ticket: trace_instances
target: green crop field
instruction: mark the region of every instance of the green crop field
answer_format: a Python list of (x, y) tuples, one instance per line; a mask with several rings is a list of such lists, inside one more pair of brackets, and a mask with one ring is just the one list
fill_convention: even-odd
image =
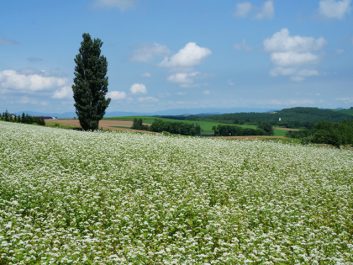
[[(213, 131), (212, 129), (213, 127), (221, 124), (222, 125), (230, 125), (228, 124), (213, 121), (195, 120), (180, 120), (167, 118), (163, 118), (150, 116), (125, 116), (121, 117), (113, 117), (107, 118), (105, 119), (112, 120), (133, 120), (136, 118), (141, 118), (145, 124), (151, 124), (157, 119), (170, 122), (177, 122), (193, 124), (199, 124), (201, 128), (201, 131), (202, 135), (213, 135)], [(242, 124), (240, 125), (236, 125), (243, 128), (250, 128), (254, 129), (258, 127), (256, 125)], [(235, 125), (237, 124), (233, 124), (231, 125)]]
[(353, 223), (352, 213), (353, 201), (353, 151), (323, 147), (306, 146), (255, 141), (231, 141), (194, 137), (183, 137), (130, 133), (88, 132), (0, 122), (0, 264), (353, 264), (353, 245), (352, 241)]

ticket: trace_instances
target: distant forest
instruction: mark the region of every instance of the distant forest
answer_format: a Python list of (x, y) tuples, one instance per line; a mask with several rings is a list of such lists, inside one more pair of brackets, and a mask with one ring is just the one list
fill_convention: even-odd
[(21, 123), (30, 124), (45, 125), (44, 117), (39, 117), (33, 116), (23, 113), (20, 115), (18, 115), (10, 113), (6, 110), (5, 112), (1, 113), (0, 114), (0, 120), (4, 121)]
[(336, 122), (353, 120), (353, 108), (340, 110), (324, 109), (305, 107), (298, 107), (285, 109), (279, 111), (262, 113), (253, 112), (249, 113), (216, 114), (204, 115), (164, 116), (162, 117), (183, 120), (205, 120), (233, 124), (253, 124), (268, 123), (274, 126), (278, 126), (292, 128), (313, 128), (318, 123), (323, 121), (332, 122)]

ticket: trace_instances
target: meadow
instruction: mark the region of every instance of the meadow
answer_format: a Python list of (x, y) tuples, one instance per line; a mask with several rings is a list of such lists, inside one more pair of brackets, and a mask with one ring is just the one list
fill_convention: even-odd
[[(230, 125), (228, 124), (215, 121), (199, 120), (188, 120), (190, 119), (180, 120), (176, 119), (159, 117), (151, 116), (123, 116), (121, 117), (116, 117), (106, 118), (106, 120), (111, 120), (128, 121), (132, 121), (135, 119), (142, 119), (144, 123), (149, 125), (151, 124), (157, 119), (168, 122), (176, 122), (192, 124), (199, 124), (201, 128), (201, 134), (206, 136), (207, 135), (213, 135), (213, 127), (219, 125)], [(233, 124), (243, 128), (247, 128), (256, 129), (257, 127), (256, 125), (248, 124)]]
[(0, 122), (0, 264), (353, 264), (353, 151), (313, 146), (306, 146), (257, 141), (230, 141), (215, 139), (112, 132), (87, 132), (12, 123)]

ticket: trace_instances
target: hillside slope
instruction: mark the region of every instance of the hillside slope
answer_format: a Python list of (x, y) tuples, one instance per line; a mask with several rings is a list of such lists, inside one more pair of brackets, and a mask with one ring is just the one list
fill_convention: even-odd
[(353, 120), (353, 116), (349, 114), (342, 111), (338, 111), (330, 109), (325, 109), (302, 107), (295, 108), (285, 109), (278, 111), (274, 112), (260, 113), (233, 113), (229, 114), (209, 115), (187, 117), (190, 118), (208, 120), (215, 121), (233, 123), (245, 123), (256, 124), (262, 122), (266, 122), (270, 123), (274, 125), (282, 126), (286, 126), (294, 128), (297, 127), (311, 127), (318, 122), (323, 121), (337, 122), (345, 120)]
[(141, 264), (244, 264), (249, 262), (275, 264), (348, 264), (353, 263), (351, 234), (353, 226), (352, 214), (353, 196), (352, 152), (326, 148), (295, 146), (264, 142), (250, 142), (215, 140), (185, 137), (172, 137), (126, 133), (93, 133), (0, 122), (0, 264)]

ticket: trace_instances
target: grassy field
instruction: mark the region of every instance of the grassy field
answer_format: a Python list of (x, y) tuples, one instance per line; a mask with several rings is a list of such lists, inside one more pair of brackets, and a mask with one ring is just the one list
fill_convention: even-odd
[[(125, 120), (132, 121), (136, 118), (138, 118), (142, 119), (145, 124), (152, 124), (156, 119), (160, 119), (165, 121), (174, 122), (182, 122), (194, 124), (199, 124), (201, 128), (202, 135), (213, 135), (213, 130), (211, 129), (215, 126), (220, 125), (230, 125), (227, 123), (222, 123), (213, 121), (197, 120), (181, 120), (165, 118), (161, 118), (149, 116), (127, 116), (123, 117), (117, 117), (105, 118), (108, 120)], [(278, 127), (274, 128), (274, 136), (286, 136), (287, 132), (288, 131), (284, 128), (283, 128)], [(248, 124), (232, 124), (243, 128), (247, 128), (256, 129), (257, 127), (256, 125)]]
[(232, 141), (130, 133), (88, 132), (19, 124), (0, 122), (0, 264), (353, 264), (352, 220), (353, 190), (352, 151), (317, 147), (254, 141)]
[[(127, 130), (131, 128), (133, 119), (136, 118), (142, 118), (145, 124), (152, 124), (156, 117), (146, 116), (131, 116), (129, 117), (121, 117), (111, 118), (105, 119), (100, 121), (99, 128), (105, 130)], [(79, 121), (76, 119), (59, 119), (57, 120), (45, 120), (46, 126), (51, 127), (71, 129), (76, 129), (80, 128)], [(200, 121), (186, 120), (186, 123), (199, 123), (202, 130), (202, 136), (209, 136), (213, 135), (212, 127), (225, 123), (220, 123), (209, 121)], [(288, 129), (284, 128), (276, 127), (274, 129), (274, 136), (286, 136)], [(251, 128), (255, 129), (257, 127), (254, 125), (237, 125), (243, 128)], [(174, 122), (185, 122), (180, 120), (170, 119), (163, 118), (162, 120)], [(228, 123), (224, 125), (229, 125)], [(258, 137), (261, 138), (261, 136)]]
[[(221, 124), (222, 125), (228, 125), (230, 124), (226, 124), (212, 121), (182, 120), (155, 117), (151, 116), (127, 116), (123, 117), (117, 117), (105, 118), (108, 120), (127, 120), (132, 121), (136, 118), (141, 118), (145, 124), (151, 124), (157, 119), (158, 119), (170, 122), (180, 122), (192, 124), (199, 124), (201, 128), (201, 131), (202, 135), (213, 135), (213, 131), (212, 129), (213, 127)], [(252, 128), (254, 129), (258, 127), (255, 125), (243, 124), (241, 125), (236, 125), (243, 128)]]

